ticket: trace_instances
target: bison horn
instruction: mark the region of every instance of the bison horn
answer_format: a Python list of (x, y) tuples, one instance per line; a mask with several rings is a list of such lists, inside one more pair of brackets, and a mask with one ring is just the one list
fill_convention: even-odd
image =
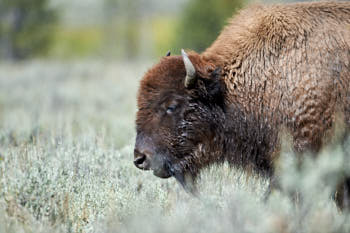
[(196, 80), (196, 72), (194, 67), (188, 56), (184, 50), (182, 48), (181, 52), (183, 59), (186, 71), (185, 86), (187, 88), (189, 88), (194, 85), (194, 84)]
[(170, 50), (166, 53), (166, 57), (170, 56), (171, 55), (171, 51)]

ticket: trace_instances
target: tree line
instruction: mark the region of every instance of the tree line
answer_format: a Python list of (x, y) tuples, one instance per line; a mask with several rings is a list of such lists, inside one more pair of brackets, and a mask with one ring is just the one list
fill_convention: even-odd
[[(61, 18), (62, 10), (54, 7), (50, 4), (50, 0), (2, 0), (0, 3), (0, 58), (4, 59), (19, 60), (47, 56), (57, 36), (57, 29), (61, 22)], [(175, 21), (175, 25), (171, 23), (172, 30), (172, 36), (163, 43), (167, 47), (177, 53), (180, 48), (190, 48), (199, 52), (203, 51), (217, 36), (228, 18), (238, 9), (244, 4), (244, 0), (189, 0), (180, 12)], [(140, 4), (138, 0), (128, 1), (124, 0), (104, 0), (104, 10), (107, 21), (113, 22), (114, 19), (122, 22), (123, 26), (117, 33), (113, 34), (117, 29), (113, 23), (108, 24), (102, 31), (102, 33), (112, 39), (114, 35), (119, 38), (124, 38), (123, 46), (128, 56), (122, 55), (131, 59), (138, 56), (141, 41), (140, 32), (142, 28), (138, 21), (143, 20), (139, 16), (145, 6)], [(76, 44), (80, 43), (78, 38)], [(120, 15), (120, 17), (115, 17), (115, 15)], [(90, 46), (87, 42), (87, 47)], [(106, 51), (110, 50), (105, 48)]]

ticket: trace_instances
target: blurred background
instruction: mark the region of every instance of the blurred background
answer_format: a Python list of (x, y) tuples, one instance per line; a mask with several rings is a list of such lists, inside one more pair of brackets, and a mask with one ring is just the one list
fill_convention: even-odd
[(228, 18), (238, 10), (248, 3), (246, 0), (180, 0), (174, 1), (152, 0), (17, 0), (0, 0), (0, 59), (15, 61), (36, 58), (66, 59), (99, 58), (129, 60), (147, 59), (162, 56), (169, 50), (177, 54), (181, 48), (189, 48), (201, 53), (215, 39)]

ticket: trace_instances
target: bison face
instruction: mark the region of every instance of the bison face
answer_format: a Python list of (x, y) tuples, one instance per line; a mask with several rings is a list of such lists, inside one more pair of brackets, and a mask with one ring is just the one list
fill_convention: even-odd
[[(175, 171), (173, 165), (179, 161), (179, 156), (176, 156), (176, 151), (175, 147), (178, 147), (178, 141), (184, 132), (178, 127), (182, 124), (184, 124), (184, 113), (188, 104), (185, 98), (174, 93), (166, 93), (162, 93), (162, 98), (154, 101), (153, 105), (148, 109), (139, 109), (137, 116), (137, 134), (134, 152), (135, 157), (134, 164), (139, 168), (145, 170), (153, 170), (154, 175), (163, 178), (167, 178), (174, 175)], [(182, 150), (185, 154), (184, 147), (190, 148), (193, 145), (184, 145), (189, 142), (182, 141)]]
[(223, 85), (220, 78), (220, 71), (204, 60), (198, 54), (191, 54), (189, 58), (183, 51), (183, 56), (164, 57), (160, 63), (149, 70), (141, 81), (138, 96), (138, 110), (136, 120), (137, 134), (134, 152), (134, 163), (137, 168), (144, 170), (152, 170), (155, 176), (166, 178), (173, 176), (186, 188), (188, 179), (192, 180), (196, 175), (199, 169), (211, 161), (209, 157), (211, 148), (218, 148), (213, 143), (218, 144), (218, 131), (222, 130), (224, 123)]

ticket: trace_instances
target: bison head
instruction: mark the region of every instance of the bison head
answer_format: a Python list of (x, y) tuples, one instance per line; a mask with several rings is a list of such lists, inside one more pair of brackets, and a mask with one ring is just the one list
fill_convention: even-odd
[(137, 133), (134, 154), (134, 165), (143, 170), (152, 170), (155, 175), (162, 178), (174, 177), (188, 190), (199, 169), (216, 159), (220, 158), (212, 153), (221, 153), (222, 147), (220, 142), (224, 129), (224, 86), (220, 74), (220, 70), (197, 54), (191, 52), (189, 56), (182, 50), (182, 56), (166, 56), (146, 73), (141, 81), (138, 96), (138, 110), (136, 120), (136, 127)]

